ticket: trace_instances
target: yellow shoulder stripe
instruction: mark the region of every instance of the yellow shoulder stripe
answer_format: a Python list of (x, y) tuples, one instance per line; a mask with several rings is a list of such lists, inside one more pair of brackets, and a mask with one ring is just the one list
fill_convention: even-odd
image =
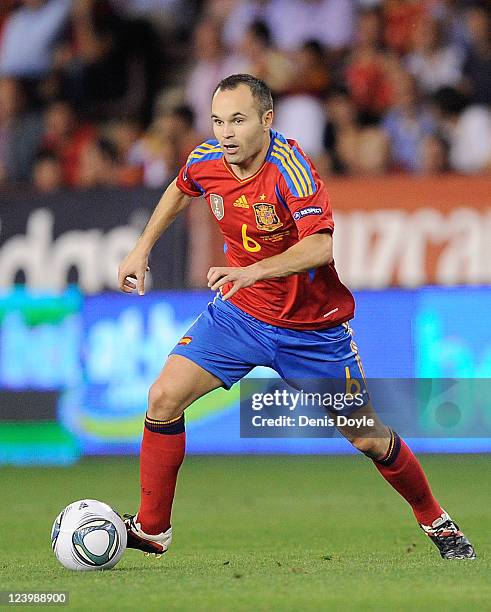
[(195, 148), (192, 153), (197, 152), (205, 152), (203, 153), (210, 152), (216, 148), (220, 148), (218, 144), (213, 145), (208, 143), (203, 143)]
[(289, 165), (285, 162), (285, 158), (281, 155), (274, 151), (272, 151), (271, 154), (272, 157), (275, 157), (280, 160), (282, 165), (289, 175), (298, 193), (302, 197), (306, 195), (303, 190), (300, 186), (295, 175)]
[(304, 196), (308, 194), (308, 188), (304, 180), (303, 175), (299, 171), (297, 167), (293, 162), (288, 152), (283, 149), (281, 149), (275, 145), (273, 145), (273, 150), (277, 152), (284, 160), (284, 165), (288, 165), (295, 174), (299, 183), (301, 184), (302, 188), (299, 192)]
[(277, 138), (275, 138), (275, 145), (276, 145), (288, 152), (290, 158), (299, 170), (304, 178), (308, 186), (307, 191), (307, 195), (313, 195), (314, 191), (311, 179), (305, 169), (302, 165), (298, 160), (290, 147), (286, 144), (282, 142)]
[(188, 159), (199, 159), (203, 157), (208, 154), (213, 153), (222, 152), (222, 149), (219, 147), (214, 147), (214, 148), (206, 150), (207, 151), (202, 151), (198, 149), (193, 150)]
[(277, 138), (275, 138), (275, 144), (289, 153), (290, 157), (303, 175), (308, 184), (312, 183), (311, 182), (310, 178), (304, 167), (302, 165), (298, 160), (291, 147), (283, 142)]

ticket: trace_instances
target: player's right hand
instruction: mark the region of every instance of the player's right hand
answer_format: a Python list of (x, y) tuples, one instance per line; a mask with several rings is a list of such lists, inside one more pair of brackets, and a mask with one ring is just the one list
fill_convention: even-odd
[(127, 255), (119, 267), (118, 274), (118, 285), (120, 290), (126, 293), (131, 293), (136, 289), (139, 295), (144, 295), (145, 289), (145, 273), (149, 270), (148, 263), (148, 255), (135, 249)]

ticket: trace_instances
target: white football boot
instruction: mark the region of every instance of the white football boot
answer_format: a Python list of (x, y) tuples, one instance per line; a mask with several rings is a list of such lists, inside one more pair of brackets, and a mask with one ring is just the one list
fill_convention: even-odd
[(170, 527), (164, 532), (154, 535), (147, 534), (141, 529), (141, 525), (138, 521), (138, 515), (129, 515), (125, 514), (123, 518), (127, 531), (127, 548), (133, 548), (143, 551), (146, 555), (153, 554), (159, 557), (167, 551), (172, 541), (172, 527)]

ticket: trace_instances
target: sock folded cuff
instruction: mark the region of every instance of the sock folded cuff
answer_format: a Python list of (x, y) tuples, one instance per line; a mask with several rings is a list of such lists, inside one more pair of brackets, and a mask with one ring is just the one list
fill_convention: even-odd
[(391, 435), (389, 446), (387, 451), (383, 458), (376, 460), (377, 464), (388, 466), (392, 465), (396, 460), (400, 452), (401, 446), (401, 440), (399, 436), (396, 432), (389, 428)]
[(159, 433), (167, 435), (173, 435), (177, 434), (184, 433), (185, 427), (184, 412), (179, 417), (166, 421), (161, 421), (145, 416), (145, 428), (155, 433)]

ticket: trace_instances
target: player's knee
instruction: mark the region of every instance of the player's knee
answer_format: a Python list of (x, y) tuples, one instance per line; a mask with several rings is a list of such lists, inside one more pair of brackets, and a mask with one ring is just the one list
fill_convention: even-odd
[(183, 403), (176, 395), (171, 386), (163, 382), (157, 381), (150, 387), (148, 401), (148, 408), (147, 412), (149, 417), (158, 420), (169, 420), (179, 417), (184, 408)]

